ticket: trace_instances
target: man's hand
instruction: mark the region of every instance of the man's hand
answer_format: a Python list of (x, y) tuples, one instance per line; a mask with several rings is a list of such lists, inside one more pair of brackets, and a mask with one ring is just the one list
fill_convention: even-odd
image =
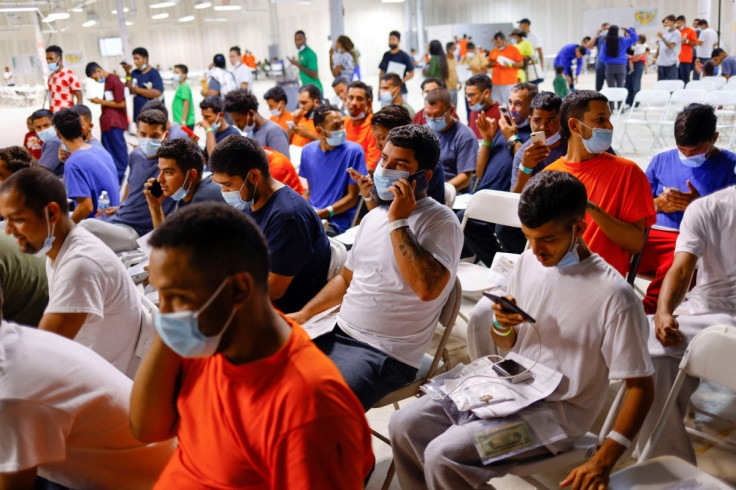
[(292, 133), (300, 136), (306, 138), (317, 136), (313, 133), (307, 128), (303, 126), (299, 125), (294, 125), (291, 129)]
[(477, 116), (476, 120), (477, 128), (481, 134), (482, 138), (485, 142), (490, 143), (494, 140), (496, 134), (499, 128), (498, 123), (495, 119), (487, 118), (484, 112), (480, 112)]
[(389, 191), (394, 194), (394, 199), (390, 206), (388, 213), (389, 223), (399, 219), (407, 219), (416, 207), (416, 202), (414, 194), (414, 190), (416, 186), (416, 181), (410, 183), (407, 179), (401, 178), (393, 184)]
[(656, 337), (663, 346), (670, 347), (681, 343), (683, 340), (682, 336), (679, 331), (679, 325), (675, 317), (672, 314), (658, 313), (654, 316), (655, 331)]
[(301, 108), (299, 108), (292, 112), (292, 115), (295, 121), (305, 116), (305, 111)]
[(572, 485), (572, 490), (582, 490), (586, 489), (599, 490), (605, 490), (607, 486), (611, 469), (598, 463), (594, 457), (582, 465), (577, 467), (571, 471), (569, 475), (560, 483), (560, 487), (564, 487)]
[(144, 185), (143, 192), (150, 208), (156, 208), (161, 207), (162, 203), (166, 196), (162, 193), (158, 198), (153, 196), (151, 192), (151, 188), (156, 180), (156, 178), (149, 178)]
[(507, 117), (502, 115), (498, 122), (499, 128), (508, 142), (513, 136), (518, 135), (518, 129), (515, 120), (511, 117)]
[[(504, 310), (500, 304), (493, 303), (492, 308), (494, 311), (496, 321), (505, 329), (507, 329), (518, 325), (524, 322), (525, 320), (523, 316), (517, 313)], [(514, 297), (510, 295), (504, 296), (516, 305), (516, 301)]]
[(676, 211), (683, 211), (696, 199), (700, 197), (700, 193), (693, 186), (688, 179), (687, 184), (690, 191), (685, 193), (678, 190), (671, 190), (666, 200), (673, 205)]
[(202, 120), (198, 122), (197, 121), (196, 126), (201, 127), (206, 131), (211, 128), (211, 127), (210, 123), (205, 120)]
[(663, 38), (663, 34), (661, 31), (657, 33), (657, 35), (659, 38)]
[(352, 179), (356, 181), (358, 185), (360, 193), (362, 197), (367, 199), (371, 196), (371, 192), (374, 185), (373, 181), (369, 175), (363, 175), (358, 172), (353, 168), (349, 168), (347, 171)]
[(97, 97), (92, 97), (94, 98), (87, 99), (92, 103), (97, 104), (101, 104), (101, 99)]
[(300, 310), (300, 311), (295, 312), (284, 315), (300, 325), (302, 325), (308, 321), (309, 320), (309, 316), (307, 314)]
[(61, 162), (65, 163), (68, 158), (71, 154), (68, 152), (63, 150), (60, 145), (58, 152), (58, 158)]
[(109, 216), (114, 214), (119, 208), (119, 206), (112, 206), (114, 207), (109, 207), (105, 209), (102, 209), (98, 208), (98, 210), (95, 217), (99, 218), (103, 216)]
[(127, 63), (123, 63), (122, 65), (124, 70), (125, 70), (127, 76), (130, 76), (131, 71), (133, 66)]
[(288, 58), (288, 59), (290, 62), (291, 63), (298, 68), (302, 68), (302, 66), (296, 58)]
[(532, 144), (525, 149), (522, 155), (521, 164), (526, 168), (532, 169), (537, 167), (550, 153), (549, 147), (545, 144)]

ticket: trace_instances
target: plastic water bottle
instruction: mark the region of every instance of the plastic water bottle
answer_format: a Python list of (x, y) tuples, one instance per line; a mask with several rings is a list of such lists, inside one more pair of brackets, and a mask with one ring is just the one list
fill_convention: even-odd
[(98, 202), (98, 206), (99, 210), (104, 210), (110, 207), (110, 199), (108, 195), (107, 191), (102, 191), (101, 195), (99, 197)]

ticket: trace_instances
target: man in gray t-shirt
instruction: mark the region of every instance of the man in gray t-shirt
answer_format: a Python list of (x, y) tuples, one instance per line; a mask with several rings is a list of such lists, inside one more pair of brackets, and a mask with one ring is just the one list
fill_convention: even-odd
[(669, 15), (663, 19), (664, 30), (657, 33), (659, 38), (658, 41), (659, 46), (657, 56), (658, 80), (662, 80), (677, 79), (677, 65), (679, 56), (681, 49), (681, 34), (675, 27), (675, 15)]
[(733, 56), (729, 56), (722, 48), (715, 48), (712, 53), (712, 60), (716, 66), (719, 66), (720, 75), (726, 78), (736, 75), (736, 58)]
[(256, 140), (262, 147), (266, 147), (279, 152), (290, 158), (289, 147), (289, 140), (286, 133), (279, 125), (266, 119), (258, 113), (258, 100), (251, 92), (243, 89), (239, 89), (229, 92), (225, 97), (224, 106), (226, 114), (232, 119), (233, 125), (247, 136)]

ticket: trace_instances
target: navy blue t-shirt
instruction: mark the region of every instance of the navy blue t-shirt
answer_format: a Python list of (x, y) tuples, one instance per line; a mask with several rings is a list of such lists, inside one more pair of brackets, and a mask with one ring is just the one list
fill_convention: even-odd
[[(399, 50), (398, 53), (392, 54), (390, 50), (385, 52), (379, 65), (379, 69), (387, 73), (389, 62), (394, 61), (394, 62), (404, 64), (406, 68), (406, 70), (402, 78), (407, 74), (414, 71), (414, 64), (411, 56), (402, 50)], [(402, 83), (401, 93), (406, 94), (407, 90), (406, 85)]]
[[(550, 149), (549, 155), (532, 170), (532, 176), (537, 174), (552, 163), (565, 156), (567, 152), (567, 140), (561, 137), (561, 142), (559, 146)], [(519, 150), (515, 153), (511, 173), (511, 180), (509, 190), (514, 186), (518, 178), (518, 169), (525, 150), (532, 145), (531, 138), (523, 143)]]
[[(129, 163), (130, 173), (128, 179), (128, 192), (127, 196), (116, 213), (110, 218), (109, 222), (115, 224), (122, 224), (132, 227), (141, 237), (153, 230), (152, 220), (146, 197), (143, 193), (144, 185), (148, 179), (158, 177), (158, 157), (148, 158), (139, 147), (129, 154)], [(175, 201), (167, 197), (163, 200), (162, 209), (165, 216), (172, 212), (175, 207)]]
[(438, 162), (436, 167), (428, 184), (427, 195), (442, 204), (445, 204), (445, 176), (442, 164)]
[[(133, 70), (131, 73), (131, 77), (135, 86), (147, 89), (153, 89), (161, 91), (163, 96), (164, 87), (162, 79), (159, 73), (155, 68), (152, 68), (144, 74), (138, 69)], [(134, 97), (133, 120), (137, 123), (137, 118), (143, 105), (151, 99), (145, 97), (137, 93)]]
[(91, 145), (89, 149), (80, 149), (71, 154), (67, 159), (65, 166), (65, 178), (69, 198), (91, 198), (93, 203), (93, 210), (88, 217), (94, 217), (98, 207), (98, 199), (102, 192), (106, 191), (110, 199), (110, 206), (119, 206), (119, 186), (116, 169), (111, 156), (106, 151)]
[(326, 283), (331, 256), (330, 246), (321, 221), (307, 201), (288, 186), (284, 186), (273, 194), (263, 207), (254, 212), (249, 210), (248, 213), (260, 227), (265, 236), (270, 251), (270, 272), (280, 275), (294, 277), (283, 296), (274, 302), (275, 306), (284, 313), (297, 312), (320, 291)]
[(215, 133), (215, 137), (216, 143), (218, 143), (227, 137), (233, 135), (239, 135), (241, 134), (239, 130), (232, 126), (228, 126), (227, 128)]
[[(507, 141), (500, 129), (496, 134), (492, 143), (490, 159), (486, 167), (483, 175), (476, 190), (487, 189), (505, 191), (509, 191), (510, 187), (511, 177), (514, 155), (506, 148)], [(530, 139), (531, 129), (529, 125), (518, 128), (518, 135), (523, 143)]]
[(209, 175), (201, 181), (195, 190), (191, 200), (188, 202), (182, 200), (178, 202), (177, 210), (189, 204), (201, 202), (225, 202), (222, 193), (221, 186), (212, 181), (212, 176)]
[(63, 178), (64, 174), (64, 163), (59, 160), (58, 156), (58, 152), (61, 145), (61, 140), (57, 137), (54, 138), (42, 144), (42, 152), (41, 157), (38, 161), (39, 165), (46, 168), (54, 173), (58, 178)]

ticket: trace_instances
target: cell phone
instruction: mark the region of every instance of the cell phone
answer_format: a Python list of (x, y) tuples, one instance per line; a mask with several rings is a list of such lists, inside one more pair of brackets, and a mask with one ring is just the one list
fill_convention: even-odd
[(495, 295), (487, 292), (483, 292), (483, 295), (487, 297), (497, 304), (501, 305), (503, 310), (504, 310), (519, 314), (531, 323), (536, 323), (536, 320), (534, 318), (508, 299), (504, 297)]
[(422, 170), (409, 176), (408, 180), (410, 183), (416, 181), (416, 186), (414, 191), (415, 197), (418, 196), (427, 191), (428, 187), (428, 182), (426, 176), (426, 172)]
[(665, 194), (668, 194), (673, 191), (678, 191), (679, 193), (680, 189), (677, 187), (663, 187), (663, 190)]
[(290, 128), (290, 129), (294, 127), (294, 125), (295, 125), (293, 121), (287, 121), (286, 123), (288, 128)]
[(508, 118), (510, 122), (510, 113), (508, 107), (505, 105), (501, 105), (499, 109), (502, 116)]
[(503, 377), (506, 377), (510, 382), (515, 384), (532, 378), (532, 372), (528, 370), (518, 363), (510, 359), (506, 359), (493, 365), (492, 368), (496, 373)]
[(541, 144), (546, 146), (546, 136), (544, 131), (537, 131), (539, 132), (535, 132), (531, 133), (531, 138), (532, 144)]
[(156, 181), (154, 181), (149, 189), (150, 192), (153, 197), (158, 198), (162, 195), (163, 195), (163, 191), (160, 182)]

